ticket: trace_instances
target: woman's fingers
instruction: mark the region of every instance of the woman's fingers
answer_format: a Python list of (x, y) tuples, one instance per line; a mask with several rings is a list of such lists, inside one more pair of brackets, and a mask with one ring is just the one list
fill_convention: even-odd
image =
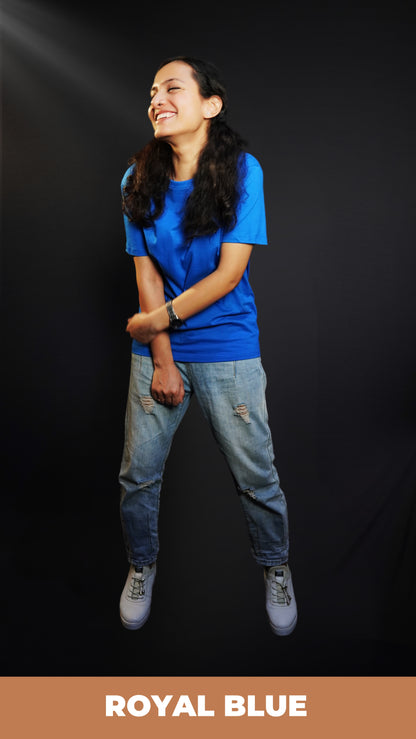
[(152, 396), (156, 402), (157, 402), (168, 407), (174, 407), (178, 405), (182, 402), (183, 398), (180, 394), (170, 394), (152, 393)]
[(152, 397), (158, 402), (169, 407), (176, 406), (183, 402), (184, 394), (184, 389), (182, 377), (174, 364), (166, 368), (155, 368), (152, 383)]

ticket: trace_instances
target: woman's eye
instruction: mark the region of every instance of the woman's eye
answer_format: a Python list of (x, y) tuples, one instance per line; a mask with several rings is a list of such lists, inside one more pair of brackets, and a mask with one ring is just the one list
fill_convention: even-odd
[[(175, 91), (181, 89), (179, 86), (172, 86), (168, 88), (167, 87), (167, 92), (169, 93), (173, 91)], [(157, 92), (156, 90), (153, 92), (151, 92), (150, 97), (150, 101), (152, 101)]]

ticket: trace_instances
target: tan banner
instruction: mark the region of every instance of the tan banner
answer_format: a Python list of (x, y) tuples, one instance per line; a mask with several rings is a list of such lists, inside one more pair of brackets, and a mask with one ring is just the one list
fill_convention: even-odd
[(404, 739), (415, 735), (414, 707), (416, 687), (415, 677), (151, 677), (3, 677), (1, 681), (1, 709), (0, 730), (5, 739), (21, 739), (34, 736), (44, 739), (77, 739), (93, 736), (105, 739), (176, 737), (183, 739), (214, 739), (235, 735), (242, 739), (267, 739), (280, 735), (287, 739), (335, 738), (349, 739), (353, 736), (376, 736), (381, 739), (398, 735)]

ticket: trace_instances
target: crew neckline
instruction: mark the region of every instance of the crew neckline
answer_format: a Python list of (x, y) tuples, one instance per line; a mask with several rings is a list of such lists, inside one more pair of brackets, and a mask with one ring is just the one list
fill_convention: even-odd
[(170, 187), (179, 189), (181, 188), (188, 187), (192, 184), (193, 180), (193, 178), (190, 179), (177, 181), (171, 179), (170, 182)]

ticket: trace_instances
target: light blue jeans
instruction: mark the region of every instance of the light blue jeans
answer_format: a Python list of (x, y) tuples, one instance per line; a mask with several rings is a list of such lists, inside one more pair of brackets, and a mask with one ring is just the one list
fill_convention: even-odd
[(184, 416), (194, 393), (211, 428), (220, 450), (224, 455), (236, 485), (247, 521), (252, 553), (258, 563), (267, 567), (285, 563), (288, 558), (288, 526), (286, 502), (274, 463), (274, 456), (265, 398), (266, 379), (260, 358), (235, 361), (208, 363), (175, 362), (183, 378), (185, 393), (183, 403), (175, 407), (166, 407), (152, 399), (151, 392), (153, 363), (151, 358), (133, 354), (126, 415), (125, 442), (119, 480), (121, 487), (121, 519), (129, 563), (142, 566), (156, 562), (159, 547), (158, 532), (159, 503), (163, 472), (174, 434)]

